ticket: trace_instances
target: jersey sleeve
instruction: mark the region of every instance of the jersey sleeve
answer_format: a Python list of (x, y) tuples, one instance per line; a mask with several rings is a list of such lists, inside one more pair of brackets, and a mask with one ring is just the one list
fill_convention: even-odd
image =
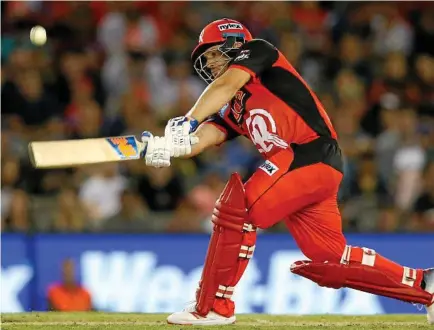
[(207, 118), (203, 123), (206, 124), (212, 124), (226, 135), (225, 141), (228, 141), (233, 139), (239, 136), (240, 134), (230, 127), (230, 125), (221, 117), (219, 113), (217, 113)]
[(237, 68), (241, 69), (247, 72), (253, 77), (259, 76), (261, 74), (267, 69), (271, 68), (274, 63), (278, 60), (279, 54), (277, 48), (271, 44), (264, 40), (260, 39), (255, 39), (244, 44), (238, 51), (235, 57), (230, 61), (230, 67)]

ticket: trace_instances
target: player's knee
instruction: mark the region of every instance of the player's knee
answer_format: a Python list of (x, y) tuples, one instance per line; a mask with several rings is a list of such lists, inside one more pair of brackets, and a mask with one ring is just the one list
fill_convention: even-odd
[(270, 217), (265, 214), (257, 209), (258, 208), (253, 208), (249, 210), (248, 217), (250, 223), (256, 227), (261, 229), (265, 229), (269, 228), (272, 224), (272, 222), (270, 225)]
[(342, 238), (337, 238), (326, 244), (323, 242), (320, 244), (310, 244), (304, 247), (303, 252), (307, 257), (316, 262), (326, 262), (324, 261), (333, 262), (340, 262), (345, 246), (345, 240), (342, 236)]
[[(266, 199), (256, 202), (248, 208), (248, 216), (249, 222), (258, 228), (263, 229), (268, 229), (280, 220), (273, 210), (267, 207), (268, 204)], [(247, 191), (247, 199), (249, 203), (249, 197)]]
[(249, 215), (249, 222), (253, 224), (255, 227), (259, 228), (264, 229), (265, 222), (261, 221), (261, 217), (255, 212), (249, 212), (248, 217)]
[(331, 249), (313, 249), (303, 253), (313, 261), (316, 262), (326, 262), (324, 261), (333, 262), (337, 262), (339, 261), (341, 257), (341, 253), (339, 251)]

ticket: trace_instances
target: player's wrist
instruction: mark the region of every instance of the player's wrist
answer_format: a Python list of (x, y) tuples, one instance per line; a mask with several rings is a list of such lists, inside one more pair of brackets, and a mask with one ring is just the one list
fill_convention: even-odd
[(190, 133), (195, 132), (198, 127), (200, 123), (197, 119), (191, 116), (186, 116), (186, 117), (188, 120), (190, 124)]

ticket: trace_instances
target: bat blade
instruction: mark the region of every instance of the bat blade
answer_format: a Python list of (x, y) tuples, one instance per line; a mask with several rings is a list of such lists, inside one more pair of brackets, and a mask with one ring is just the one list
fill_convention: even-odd
[(83, 165), (139, 159), (141, 152), (145, 149), (145, 144), (137, 140), (134, 135), (102, 138), (86, 139), (51, 141), (44, 141), (32, 142), (28, 145), (30, 161), (35, 168), (50, 168), (73, 167)]

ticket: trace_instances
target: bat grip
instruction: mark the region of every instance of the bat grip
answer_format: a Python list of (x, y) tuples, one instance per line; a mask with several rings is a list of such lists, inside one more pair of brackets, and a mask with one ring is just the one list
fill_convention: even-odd
[(146, 156), (146, 155), (148, 143), (146, 142), (137, 141), (138, 147), (139, 145), (140, 157), (143, 158)]

